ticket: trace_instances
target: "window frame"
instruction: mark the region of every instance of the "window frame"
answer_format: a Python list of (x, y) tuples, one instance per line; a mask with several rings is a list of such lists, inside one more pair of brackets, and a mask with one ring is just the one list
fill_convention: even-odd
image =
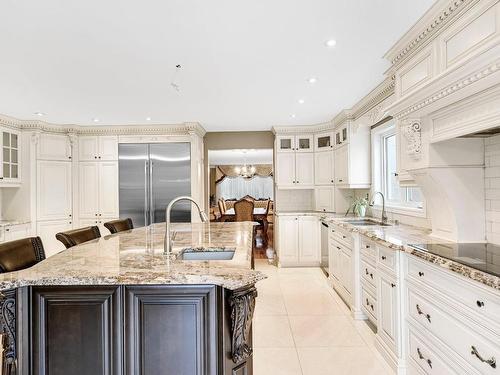
[[(397, 143), (398, 139), (396, 131), (396, 127), (394, 121), (389, 122), (373, 129), (371, 133), (372, 143), (372, 191), (381, 191), (386, 199), (385, 203), (387, 212), (420, 217), (426, 217), (426, 206), (425, 197), (422, 196), (423, 200), (421, 204), (413, 203), (409, 201), (411, 187), (403, 186), (399, 187), (404, 190), (404, 200), (389, 200), (387, 181), (388, 177), (387, 164), (386, 139), (391, 136), (396, 136), (396, 154), (397, 152)], [(373, 207), (379, 211), (382, 207), (382, 202), (380, 196), (375, 197), (375, 203)]]

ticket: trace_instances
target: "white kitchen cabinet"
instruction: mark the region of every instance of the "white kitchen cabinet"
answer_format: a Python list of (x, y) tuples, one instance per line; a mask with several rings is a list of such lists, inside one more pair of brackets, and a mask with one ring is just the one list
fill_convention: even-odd
[(57, 161), (41, 160), (37, 162), (37, 184), (36, 188), (37, 196), (37, 220), (64, 220), (72, 217), (72, 163), (65, 161)]
[(79, 222), (79, 227), (81, 227), (98, 226), (101, 236), (106, 236), (111, 234), (110, 232), (104, 225), (106, 222), (118, 219), (119, 218), (98, 218), (96, 219), (81, 219)]
[(338, 127), (335, 131), (335, 146), (338, 147), (348, 143), (350, 138), (348, 133), (349, 127), (349, 125), (345, 124), (342, 126)]
[(308, 266), (319, 265), (320, 261), (320, 248), (319, 244), (320, 232), (319, 221), (317, 217), (313, 216), (289, 216), (278, 216), (277, 228), (278, 234), (278, 254), (280, 266)]
[(37, 234), (42, 240), (45, 252), (46, 257), (52, 256), (65, 249), (64, 245), (54, 237), (58, 232), (62, 232), (70, 230), (73, 228), (73, 224), (71, 220), (56, 220), (54, 221), (41, 221), (37, 222)]
[(314, 170), (315, 180), (315, 185), (334, 185), (334, 151), (332, 150), (325, 151), (315, 152), (314, 156), (315, 158), (315, 166)]
[(400, 323), (399, 314), (401, 307), (399, 300), (398, 293), (397, 282), (396, 277), (392, 276), (383, 272), (378, 272), (377, 278), (378, 280), (377, 291), (378, 295), (377, 298), (379, 308), (377, 320), (378, 328), (377, 333), (393, 351), (396, 351), (396, 345), (398, 338), (399, 325)]
[(72, 159), (72, 148), (70, 139), (68, 135), (64, 135), (48, 133), (41, 133), (38, 140), (37, 151), (37, 160), (44, 160), (67, 161)]
[(315, 194), (314, 192), (315, 202), (315, 210), (322, 212), (335, 212), (335, 188), (330, 186), (321, 186), (315, 188)]
[(276, 136), (276, 151), (279, 152), (291, 152), (291, 153), (295, 152), (295, 136), (293, 135), (284, 135), (280, 136)]
[(315, 134), (314, 138), (315, 142), (315, 146), (314, 149), (316, 152), (320, 151), (333, 150), (335, 141), (334, 138), (334, 132), (322, 132), (324, 133)]
[(311, 188), (314, 184), (314, 153), (286, 153), (277, 153), (276, 158), (276, 183), (279, 188)]
[(301, 135), (281, 135), (276, 137), (276, 152), (311, 152), (314, 150), (313, 146), (314, 136), (311, 134), (305, 134)]
[(343, 145), (335, 150), (335, 183), (338, 185), (349, 185), (349, 149), (348, 145)]
[(318, 218), (314, 216), (302, 216), (298, 218), (298, 239), (299, 261), (304, 263), (311, 264), (319, 263), (320, 257), (320, 246), (319, 242), (320, 238), (320, 224)]
[(7, 242), (25, 238), (30, 236), (31, 231), (31, 227), (29, 223), (25, 223), (23, 224), (18, 224), (6, 225), (4, 228), (4, 241)]
[(118, 138), (115, 136), (81, 136), (79, 139), (79, 161), (111, 161), (118, 160)]
[(341, 286), (350, 294), (352, 294), (352, 286), (353, 282), (352, 277), (352, 256), (348, 249), (344, 249), (339, 252), (338, 257), (340, 274), (339, 274)]
[(14, 186), (19, 185), (21, 181), (20, 170), (20, 158), (21, 154), (20, 149), (20, 132), (6, 128), (0, 128), (0, 140), (1, 144), (0, 161), (0, 186)]
[(118, 197), (119, 193), (118, 170), (118, 162), (80, 162), (79, 194), (80, 214), (80, 219), (113, 218), (119, 216), (119, 202)]
[(298, 216), (279, 216), (277, 228), (278, 234), (278, 255), (280, 264), (296, 264), (299, 262), (299, 258), (298, 229)]
[(296, 185), (299, 187), (314, 187), (314, 153), (298, 153), (294, 156), (296, 156), (296, 168), (295, 166)]

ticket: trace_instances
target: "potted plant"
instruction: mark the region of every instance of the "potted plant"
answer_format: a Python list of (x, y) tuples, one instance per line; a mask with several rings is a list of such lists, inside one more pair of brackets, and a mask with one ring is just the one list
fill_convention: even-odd
[(366, 216), (366, 209), (368, 205), (368, 200), (365, 198), (359, 197), (355, 197), (351, 206), (351, 208), (355, 216), (362, 217)]

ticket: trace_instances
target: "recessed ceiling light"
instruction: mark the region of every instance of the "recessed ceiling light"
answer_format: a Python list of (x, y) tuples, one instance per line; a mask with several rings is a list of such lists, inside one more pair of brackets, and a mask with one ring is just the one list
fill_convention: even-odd
[(34, 114), (38, 116), (42, 116), (47, 115), (45, 113), (41, 112), (35, 112)]
[(147, 117), (146, 120), (147, 121), (151, 121), (151, 117)]
[(304, 104), (305, 102), (305, 100), (303, 99), (299, 99), (298, 102), (300, 104)]
[(308, 82), (311, 84), (313, 84), (317, 82), (317, 78), (313, 77), (312, 77), (308, 79)]
[(93, 118), (93, 122), (97, 122), (96, 123), (100, 121), (99, 118)]
[(290, 117), (292, 118), (296, 118), (296, 115), (295, 114), (291, 114)]
[(332, 39), (328, 40), (325, 43), (326, 46), (329, 47), (334, 47), (336, 44), (336, 40)]

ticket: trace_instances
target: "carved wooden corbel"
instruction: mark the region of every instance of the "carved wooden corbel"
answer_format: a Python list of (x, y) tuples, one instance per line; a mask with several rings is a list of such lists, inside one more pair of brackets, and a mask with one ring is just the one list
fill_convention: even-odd
[(401, 129), (403, 134), (407, 141), (406, 146), (406, 153), (416, 159), (420, 159), (422, 150), (421, 125), (421, 121), (418, 119), (410, 119), (405, 121), (402, 125)]
[(0, 324), (2, 332), (2, 338), (1, 342), (3, 351), (2, 370), (2, 375), (15, 375), (17, 371), (16, 333), (16, 290), (11, 290), (1, 293), (0, 294)]
[(243, 289), (232, 291), (229, 297), (229, 303), (231, 310), (231, 331), (232, 345), (231, 349), (233, 362), (238, 363), (248, 358), (252, 355), (253, 350), (250, 343), (250, 336), (253, 316), (255, 308), (255, 300), (257, 296), (257, 291), (254, 285)]

